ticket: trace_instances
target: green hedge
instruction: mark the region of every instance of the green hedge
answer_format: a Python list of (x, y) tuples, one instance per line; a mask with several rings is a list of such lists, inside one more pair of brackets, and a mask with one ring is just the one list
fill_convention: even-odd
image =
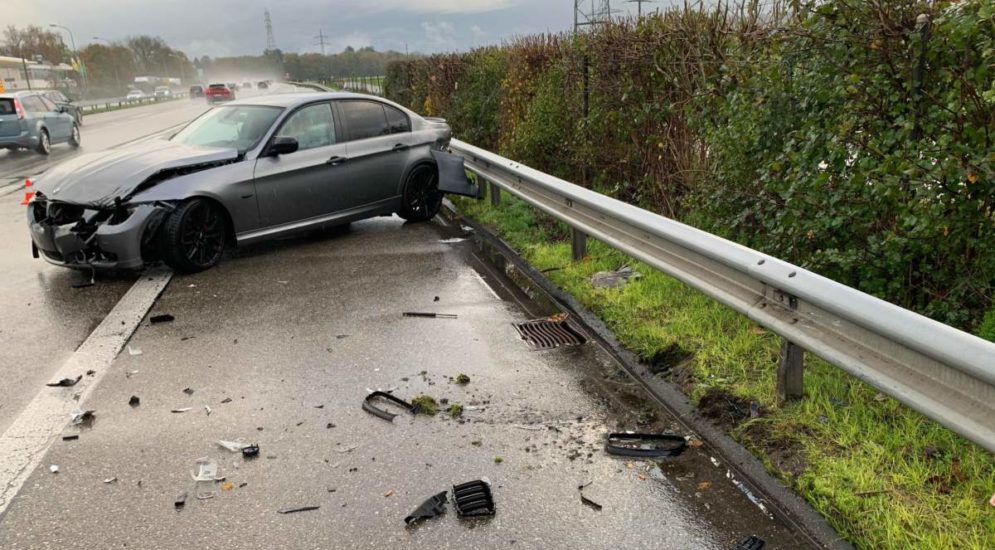
[(995, 275), (995, 12), (991, 0), (952, 2), (897, 1), (880, 3), (829, 0), (775, 13), (750, 8), (778, 6), (769, 2), (751, 3), (741, 9), (675, 10), (634, 23), (609, 25), (587, 34), (524, 37), (506, 46), (395, 63), (387, 68), (385, 95), (422, 113), (448, 118), (456, 136), (524, 163), (764, 251), (952, 325), (978, 332), (986, 311), (992, 310)]

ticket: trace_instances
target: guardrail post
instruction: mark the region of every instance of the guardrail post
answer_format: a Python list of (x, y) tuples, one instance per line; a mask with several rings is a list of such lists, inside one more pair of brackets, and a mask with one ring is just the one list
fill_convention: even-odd
[(586, 254), (587, 235), (581, 231), (575, 228), (571, 228), (571, 241), (572, 257), (574, 261), (578, 261), (584, 258)]
[(777, 397), (780, 404), (799, 399), (803, 396), (804, 350), (787, 339), (782, 339), (777, 376)]
[(499, 206), (501, 202), (501, 189), (493, 182), (488, 182), (490, 198), (492, 206)]

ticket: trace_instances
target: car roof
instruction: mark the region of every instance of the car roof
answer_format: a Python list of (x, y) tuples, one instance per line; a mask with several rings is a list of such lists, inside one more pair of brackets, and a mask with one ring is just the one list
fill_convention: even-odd
[(0, 94), (0, 98), (4, 98), (8, 99), (26, 96), (27, 95), (33, 95), (42, 93), (45, 90), (19, 90), (17, 91), (10, 91)]
[(290, 108), (316, 101), (343, 99), (369, 99), (392, 105), (396, 104), (383, 98), (371, 95), (345, 92), (299, 92), (295, 93), (273, 94), (238, 100), (229, 103), (226, 105), (251, 105), (276, 106)]

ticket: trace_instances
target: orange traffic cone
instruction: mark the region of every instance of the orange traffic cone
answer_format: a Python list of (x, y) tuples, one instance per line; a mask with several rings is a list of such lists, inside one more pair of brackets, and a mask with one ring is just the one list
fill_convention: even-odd
[[(34, 197), (35, 193), (34, 191), (25, 191), (24, 198), (21, 205), (28, 205), (33, 197)], [(30, 179), (26, 179), (24, 185), (25, 189), (32, 187), (34, 185)]]

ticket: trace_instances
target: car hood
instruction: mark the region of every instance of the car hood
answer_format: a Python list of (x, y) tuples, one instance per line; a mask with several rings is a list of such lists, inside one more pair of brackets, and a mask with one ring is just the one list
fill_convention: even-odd
[(36, 190), (50, 200), (100, 207), (109, 207), (119, 198), (123, 200), (157, 181), (168, 179), (168, 173), (190, 167), (210, 168), (219, 163), (226, 163), (239, 159), (239, 151), (233, 148), (200, 147), (166, 140), (153, 140), (136, 145), (94, 153), (83, 154), (49, 169), (38, 178)]

